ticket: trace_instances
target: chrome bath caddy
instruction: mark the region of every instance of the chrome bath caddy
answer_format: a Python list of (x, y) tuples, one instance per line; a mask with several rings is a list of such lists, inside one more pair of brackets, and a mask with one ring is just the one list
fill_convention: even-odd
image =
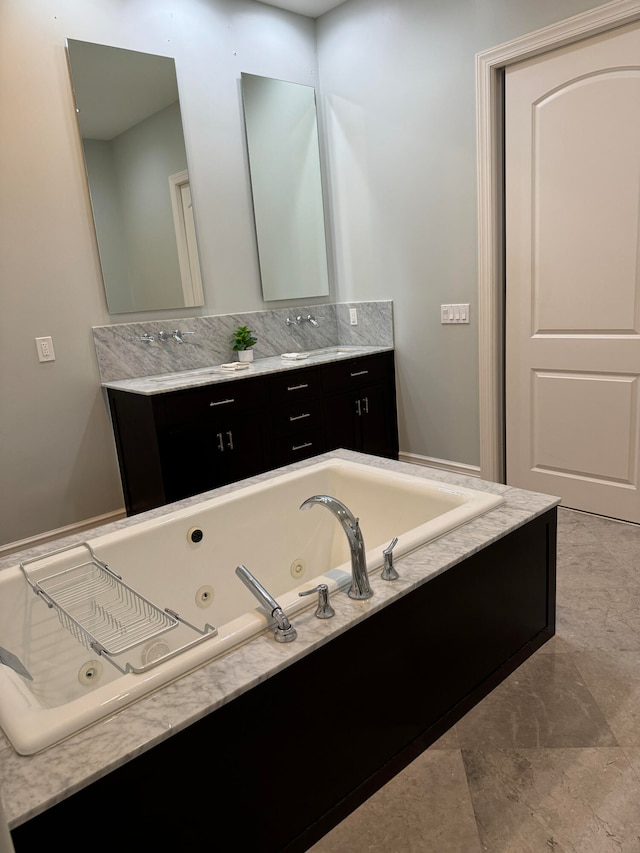
[[(97, 557), (88, 542), (80, 542), (19, 563), (28, 585), (49, 607), (56, 610), (60, 623), (83, 645), (108, 661), (122, 673), (142, 673), (216, 635), (218, 630), (208, 623), (201, 629), (191, 624), (169, 608), (160, 608), (129, 586), (104, 562)], [(194, 631), (197, 636), (177, 648), (136, 666), (127, 659), (123, 662), (118, 660), (139, 647), (179, 627), (187, 628), (190, 636)], [(85, 553), (81, 562), (40, 577), (30, 577), (26, 566), (82, 548)]]

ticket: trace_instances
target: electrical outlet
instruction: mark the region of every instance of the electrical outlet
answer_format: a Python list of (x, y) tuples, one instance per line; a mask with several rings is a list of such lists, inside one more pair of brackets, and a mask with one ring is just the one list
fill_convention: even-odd
[(358, 323), (357, 313), (357, 309), (352, 307), (349, 311), (350, 321), (350, 325), (357, 325)]
[(38, 337), (35, 339), (38, 358), (39, 362), (47, 362), (55, 360), (55, 354), (51, 337)]

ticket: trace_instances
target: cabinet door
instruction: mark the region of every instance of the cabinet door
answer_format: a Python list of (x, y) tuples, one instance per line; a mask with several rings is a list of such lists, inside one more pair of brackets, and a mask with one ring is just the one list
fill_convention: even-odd
[(362, 437), (360, 419), (357, 413), (357, 403), (359, 399), (358, 391), (348, 391), (341, 393), (327, 395), (324, 400), (325, 448), (329, 450), (340, 448), (355, 450), (362, 450)]
[(250, 418), (228, 417), (207, 422), (194, 422), (172, 426), (163, 431), (159, 441), (166, 498), (168, 502), (191, 496), (252, 475), (264, 470), (264, 455), (260, 432)]
[(375, 455), (396, 457), (398, 452), (394, 450), (389, 425), (391, 423), (390, 408), (393, 404), (387, 388), (382, 384), (361, 387), (355, 409), (360, 423), (361, 443), (360, 449), (364, 452)]

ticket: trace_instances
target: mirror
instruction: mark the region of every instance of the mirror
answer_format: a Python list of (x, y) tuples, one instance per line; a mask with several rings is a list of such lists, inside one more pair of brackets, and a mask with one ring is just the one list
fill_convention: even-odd
[(69, 39), (67, 51), (85, 162), (108, 309), (111, 314), (204, 305), (204, 301), (174, 59)]
[(263, 296), (265, 301), (318, 296), (325, 296), (329, 293), (328, 272), (315, 94), (314, 87), (242, 73), (241, 82), (255, 222)]

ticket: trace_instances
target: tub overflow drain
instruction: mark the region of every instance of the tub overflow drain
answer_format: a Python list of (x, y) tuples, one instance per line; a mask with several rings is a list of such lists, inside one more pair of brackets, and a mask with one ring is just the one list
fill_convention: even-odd
[(102, 664), (96, 660), (90, 660), (83, 664), (78, 673), (78, 681), (85, 686), (92, 685), (99, 681), (102, 671)]
[(301, 558), (297, 558), (299, 559), (294, 560), (290, 568), (290, 572), (293, 578), (297, 579), (301, 578), (305, 574), (306, 568), (305, 561)]

